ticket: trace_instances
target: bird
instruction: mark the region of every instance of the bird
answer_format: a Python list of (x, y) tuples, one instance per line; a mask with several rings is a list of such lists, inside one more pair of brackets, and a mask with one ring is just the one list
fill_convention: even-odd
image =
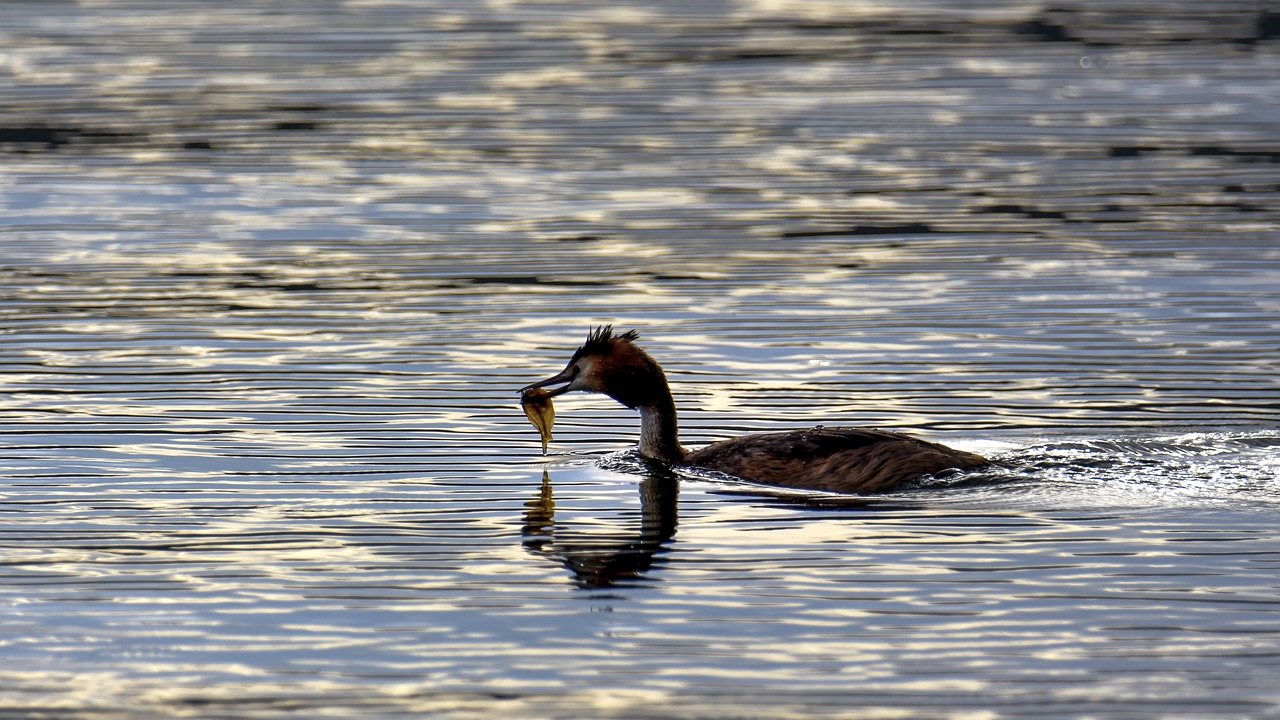
[(574, 391), (603, 394), (640, 414), (641, 428), (638, 449), (640, 456), (671, 465), (708, 469), (760, 484), (793, 489), (862, 495), (890, 491), (923, 477), (953, 471), (976, 470), (993, 464), (982, 456), (900, 433), (868, 428), (816, 426), (808, 429), (752, 434), (724, 440), (690, 452), (679, 443), (677, 413), (667, 377), (660, 365), (636, 343), (640, 335), (634, 330), (615, 334), (611, 324), (591, 329), (585, 342), (574, 352), (562, 372), (522, 388), (521, 394), (539, 389), (548, 398)]

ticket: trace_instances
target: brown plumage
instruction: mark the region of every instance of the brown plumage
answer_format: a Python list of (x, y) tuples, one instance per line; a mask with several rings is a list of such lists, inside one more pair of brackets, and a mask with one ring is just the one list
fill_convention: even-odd
[(891, 490), (909, 481), (948, 470), (971, 470), (992, 464), (983, 457), (898, 433), (863, 428), (831, 427), (748, 435), (722, 441), (689, 453), (678, 442), (676, 412), (665, 374), (657, 363), (634, 342), (639, 336), (633, 331), (616, 336), (608, 325), (593, 330), (560, 374), (526, 387), (522, 391), (558, 385), (547, 392), (550, 397), (574, 390), (603, 393), (641, 414), (640, 454), (672, 464), (702, 467), (761, 483), (784, 487), (847, 493), (870, 493)]

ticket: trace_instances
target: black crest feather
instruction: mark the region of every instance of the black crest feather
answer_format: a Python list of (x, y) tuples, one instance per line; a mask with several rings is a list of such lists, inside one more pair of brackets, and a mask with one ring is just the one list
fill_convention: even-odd
[(617, 335), (613, 334), (613, 326), (609, 324), (596, 327), (590, 331), (585, 342), (573, 355), (574, 360), (584, 356), (609, 353), (613, 340), (629, 342), (639, 339), (639, 333), (633, 329)]

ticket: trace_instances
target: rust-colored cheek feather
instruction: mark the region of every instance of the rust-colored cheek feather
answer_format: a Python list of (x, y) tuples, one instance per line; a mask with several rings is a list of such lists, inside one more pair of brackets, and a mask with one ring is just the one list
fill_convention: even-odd
[(665, 374), (657, 363), (637, 347), (632, 347), (597, 361), (596, 368), (599, 382), (605, 393), (626, 407), (633, 409), (650, 404), (657, 400), (664, 391), (669, 394)]

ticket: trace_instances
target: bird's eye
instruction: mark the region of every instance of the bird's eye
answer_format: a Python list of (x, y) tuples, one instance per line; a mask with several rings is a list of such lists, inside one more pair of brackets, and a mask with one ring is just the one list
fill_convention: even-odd
[(572, 377), (576, 377), (580, 374), (581, 370), (580, 366), (574, 365), (571, 370)]

